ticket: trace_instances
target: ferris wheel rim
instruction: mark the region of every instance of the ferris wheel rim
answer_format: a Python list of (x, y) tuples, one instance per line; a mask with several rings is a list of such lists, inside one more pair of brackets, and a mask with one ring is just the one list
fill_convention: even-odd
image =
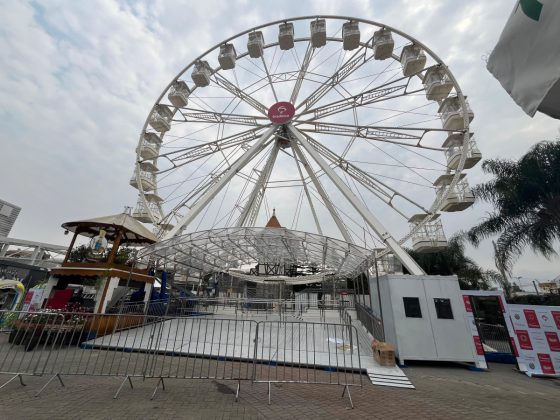
[[(139, 195), (147, 208), (148, 204), (142, 184), (139, 178), (139, 168), (138, 163), (142, 160), (140, 156), (140, 146), (143, 140), (143, 136), (148, 126), (150, 115), (176, 81), (195, 65), (221, 46), (254, 31), (283, 23), (316, 19), (343, 20), (361, 23), (387, 29), (394, 33), (419, 46), (439, 65), (443, 67), (455, 90), (457, 98), (462, 107), (466, 110), (466, 100), (459, 83), (451, 71), (439, 56), (425, 44), (407, 33), (392, 26), (379, 22), (366, 19), (340, 15), (309, 15), (276, 20), (252, 27), (236, 34), (216, 44), (198, 56), (182, 69), (167, 85), (152, 106), (141, 130), (137, 153), (137, 162), (135, 173), (137, 179)], [(404, 243), (425, 224), (433, 219), (441, 207), (441, 203), (446, 199), (452, 189), (450, 188), (438, 197), (432, 204), (424, 219), (407, 234), (398, 240), (399, 245)], [(469, 131), (470, 122), (466, 112), (463, 116), (464, 124), (462, 150), (461, 156), (450, 185), (455, 186), (459, 181), (464, 168), (467, 155), (467, 146), (470, 138)], [(160, 221), (164, 219), (170, 214), (164, 214), (162, 207), (158, 205)], [(278, 42), (265, 44), (265, 48), (270, 48), (278, 46)], [(309, 41), (310, 37), (296, 38), (294, 41)], [(151, 215), (153, 225), (157, 225), (157, 218)], [(386, 250), (378, 255), (381, 256), (390, 251)], [(238, 57), (246, 56), (249, 53), (245, 52)], [(367, 46), (366, 43), (360, 42), (360, 46)], [(165, 133), (160, 133), (160, 138), (165, 137)], [(222, 70), (219, 66), (215, 72)], [(268, 124), (260, 128), (271, 126)], [(332, 39), (340, 42), (340, 39)]]

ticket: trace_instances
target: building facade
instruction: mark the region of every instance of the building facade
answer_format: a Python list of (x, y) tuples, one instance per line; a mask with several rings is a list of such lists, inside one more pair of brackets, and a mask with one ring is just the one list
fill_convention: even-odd
[(0, 199), (0, 236), (7, 237), (9, 234), (21, 210), (21, 208), (10, 203)]

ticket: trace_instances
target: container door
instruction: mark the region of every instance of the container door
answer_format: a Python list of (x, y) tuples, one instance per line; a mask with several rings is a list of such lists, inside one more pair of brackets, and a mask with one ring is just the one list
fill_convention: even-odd
[(472, 361), (474, 356), (472, 352), (472, 339), (465, 320), (465, 313), (458, 282), (447, 279), (439, 279), (435, 278), (425, 280), (426, 299), (431, 321), (434, 340), (436, 345), (438, 360)]

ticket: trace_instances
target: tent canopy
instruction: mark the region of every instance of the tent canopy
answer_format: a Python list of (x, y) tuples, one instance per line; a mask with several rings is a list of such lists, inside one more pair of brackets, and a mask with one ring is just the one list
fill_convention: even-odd
[(74, 232), (78, 231), (79, 234), (90, 237), (98, 235), (101, 229), (106, 231), (106, 239), (109, 241), (114, 241), (120, 229), (123, 231), (123, 237), (120, 243), (128, 243), (140, 245), (149, 245), (157, 242), (158, 238), (137, 220), (125, 213), (114, 215), (63, 223), (62, 226), (66, 230)]

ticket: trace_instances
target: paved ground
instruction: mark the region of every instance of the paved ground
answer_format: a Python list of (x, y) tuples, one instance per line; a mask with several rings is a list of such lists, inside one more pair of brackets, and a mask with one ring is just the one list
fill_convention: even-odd
[[(272, 385), (272, 405), (267, 405), (267, 384), (242, 383), (239, 402), (235, 403), (236, 382), (208, 380), (166, 380), (166, 391), (159, 390), (154, 400), (149, 399), (157, 381), (134, 379), (135, 389), (124, 388), (117, 400), (111, 399), (120, 384), (120, 379), (109, 377), (65, 377), (65, 389), (53, 382), (39, 398), (33, 396), (46, 381), (46, 378), (31, 377), (25, 379), (27, 386), (22, 388), (16, 380), (0, 390), (0, 419), (110, 419), (159, 419), (180, 418), (191, 419), (278, 418), (295, 419), (299, 418), (436, 419), (518, 419), (538, 418), (547, 419), (560, 418), (560, 381), (529, 378), (512, 370), (512, 366), (493, 364), (490, 372), (475, 372), (451, 365), (412, 365), (405, 372), (416, 386), (416, 390), (376, 387), (368, 383), (364, 374), (364, 388), (351, 388), (355, 409), (350, 410), (347, 398), (341, 399), (342, 388), (337, 386), (290, 384)], [(2, 375), (0, 379), (3, 383), (10, 377)]]

